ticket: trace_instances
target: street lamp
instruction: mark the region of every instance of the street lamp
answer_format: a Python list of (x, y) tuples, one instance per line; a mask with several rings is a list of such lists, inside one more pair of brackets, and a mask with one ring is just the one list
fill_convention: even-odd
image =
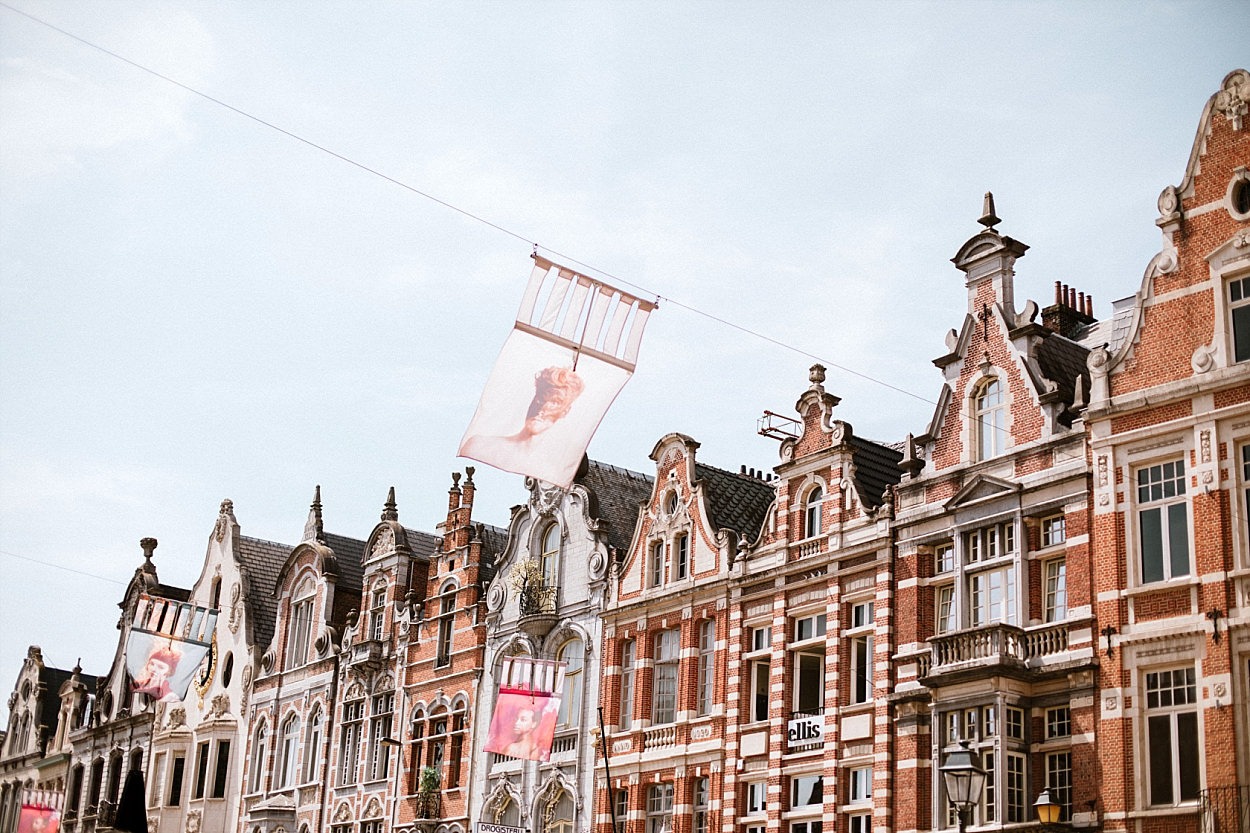
[(1059, 824), (1062, 807), (1050, 796), (1048, 788), (1045, 788), (1038, 797), (1034, 806), (1038, 819), (1045, 828)]
[(958, 830), (962, 833), (966, 830), (967, 819), (972, 807), (979, 802), (985, 784), (986, 774), (981, 767), (977, 754), (970, 749), (968, 741), (962, 739), (957, 750), (949, 754), (945, 765), (940, 768), (948, 799), (957, 811)]

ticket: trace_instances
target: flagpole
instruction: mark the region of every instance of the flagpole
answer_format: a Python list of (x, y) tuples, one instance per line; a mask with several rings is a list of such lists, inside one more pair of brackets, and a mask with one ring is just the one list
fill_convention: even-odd
[(611, 816), (613, 833), (617, 833), (617, 824), (616, 811), (612, 787), (612, 782), (606, 733), (604, 729), (603, 712), (601, 705), (597, 709), (602, 747), (605, 767), (609, 808)]

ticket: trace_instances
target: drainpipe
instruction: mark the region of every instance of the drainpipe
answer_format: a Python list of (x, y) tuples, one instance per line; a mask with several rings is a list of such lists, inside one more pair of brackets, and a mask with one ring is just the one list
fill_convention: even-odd
[(336, 727), (334, 719), (335, 707), (338, 701), (337, 693), (341, 655), (340, 649), (332, 644), (333, 658), (333, 675), (331, 680), (330, 695), (327, 706), (327, 729), (323, 742), (326, 751), (323, 760), (322, 797), (321, 806), (318, 811), (317, 823), (313, 829), (317, 830), (324, 830), (324, 820), (327, 814), (330, 791), (330, 752)]

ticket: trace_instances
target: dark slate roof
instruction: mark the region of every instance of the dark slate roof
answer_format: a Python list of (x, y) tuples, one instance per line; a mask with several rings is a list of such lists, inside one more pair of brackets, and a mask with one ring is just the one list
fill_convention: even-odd
[(478, 536), (482, 541), (482, 558), (479, 566), (480, 576), (480, 582), (484, 587), (492, 580), (496, 572), (497, 560), (506, 547), (508, 539), (508, 530), (490, 525), (481, 523), (476, 525)]
[(270, 644), (273, 634), (277, 602), (275, 591), (279, 574), (293, 548), (287, 545), (240, 535), (238, 551), (236, 555), (245, 568), (245, 574), (249, 584), (246, 595), (247, 603), (252, 621), (253, 640), (262, 653)]
[(588, 489), (594, 500), (591, 510), (593, 516), (607, 522), (606, 531), (609, 544), (621, 553), (628, 552), (641, 507), (649, 498), (652, 490), (653, 478), (647, 475), (590, 459), (587, 470), (576, 480)]
[(696, 477), (704, 484), (708, 508), (714, 530), (726, 528), (734, 531), (743, 537), (753, 540), (758, 536), (763, 526), (767, 511), (775, 499), (775, 490), (773, 485), (749, 474), (735, 473), (696, 462)]
[(442, 540), (439, 536), (410, 528), (404, 526), (404, 531), (410, 548), (414, 556), (432, 558)]
[(1090, 377), (1086, 361), (1089, 349), (1058, 334), (1052, 334), (1037, 345), (1036, 355), (1039, 367), (1045, 378), (1055, 383), (1063, 402), (1068, 405), (1072, 405), (1075, 394), (1075, 380), (1078, 375), (1083, 378), (1083, 387), (1087, 398), (1090, 388)]
[(900, 481), (902, 472), (898, 465), (903, 456), (902, 449), (852, 435), (849, 440), (853, 451), (856, 486), (862, 502), (871, 509), (880, 506), (887, 486), (894, 485)]
[(323, 539), (326, 545), (333, 551), (339, 572), (335, 590), (353, 592), (359, 596), (363, 580), (363, 566), (366, 542), (361, 540), (333, 534), (325, 533)]

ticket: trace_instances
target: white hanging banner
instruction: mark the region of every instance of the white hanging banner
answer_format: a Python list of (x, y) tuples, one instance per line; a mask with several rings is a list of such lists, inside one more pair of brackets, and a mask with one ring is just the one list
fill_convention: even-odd
[(459, 449), (458, 455), (564, 487), (570, 486), (590, 440), (610, 405), (633, 373), (643, 333), (654, 304), (534, 255), (535, 264), (514, 326), (493, 369)]

